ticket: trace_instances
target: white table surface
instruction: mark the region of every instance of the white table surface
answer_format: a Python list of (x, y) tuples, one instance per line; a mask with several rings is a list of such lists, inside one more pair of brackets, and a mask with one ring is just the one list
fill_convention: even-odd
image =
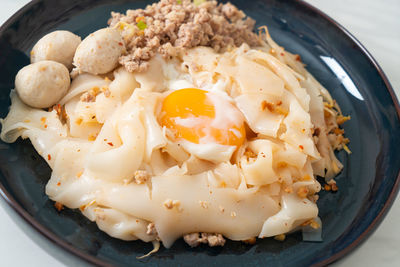
[[(395, 0), (306, 0), (332, 17), (352, 33), (368, 50), (375, 58), (383, 69), (395, 90), (398, 97), (400, 96), (400, 0)], [(338, 266), (378, 266), (382, 267), (391, 266), (400, 266), (400, 233), (398, 229), (400, 225), (400, 202), (399, 197), (378, 229), (363, 245), (350, 255), (333, 265)], [(13, 222), (0, 206), (0, 266), (28, 266), (32, 267), (39, 266), (44, 267), (48, 266), (56, 267), (64, 265), (45, 252), (26, 236)], [(1, 0), (0, 7), (0, 25), (4, 22), (14, 13), (29, 1), (25, 0)]]

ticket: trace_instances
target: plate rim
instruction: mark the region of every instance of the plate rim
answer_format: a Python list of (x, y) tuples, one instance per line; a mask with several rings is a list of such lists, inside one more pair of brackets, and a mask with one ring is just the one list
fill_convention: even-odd
[[(23, 219), (25, 223), (31, 226), (38, 233), (45, 237), (48, 241), (58, 246), (62, 249), (76, 256), (90, 264), (94, 264), (105, 267), (112, 267), (113, 265), (107, 262), (103, 261), (96, 257), (86, 253), (76, 248), (60, 238), (54, 233), (49, 230), (30, 215), (15, 199), (6, 189), (0, 181), (0, 195), (6, 204)], [(311, 4), (301, 0), (291, 0), (296, 4), (301, 6), (309, 10), (328, 22), (346, 36), (363, 55), (367, 58), (369, 62), (377, 71), (384, 83), (386, 88), (389, 93), (397, 114), (397, 118), (400, 120), (400, 106), (399, 101), (388, 79), (383, 70), (374, 58), (355, 36), (354, 36), (343, 26), (324, 12)], [(390, 193), (383, 206), (375, 218), (363, 232), (351, 243), (341, 250), (324, 260), (314, 264), (311, 266), (325, 266), (334, 262), (348, 255), (363, 243), (373, 234), (385, 217), (392, 206), (400, 189), (400, 169), (395, 182)], [(19, 18), (34, 5), (44, 0), (32, 0), (22, 7), (4, 22), (0, 27), (0, 35)], [(48, 250), (44, 250), (49, 256)], [(13, 222), (16, 219), (12, 218)]]
[[(334, 262), (347, 256), (353, 251), (358, 248), (375, 232), (386, 216), (393, 204), (399, 192), (400, 182), (400, 170), (398, 171), (395, 183), (384, 205), (374, 219), (362, 233), (351, 243), (341, 250), (324, 260), (311, 266), (325, 266)], [(324, 12), (311, 4), (301, 0), (294, 0), (307, 8), (316, 13), (331, 24), (335, 26), (348, 38), (355, 44), (355, 48), (359, 49), (378, 72), (379, 75), (382, 79), (390, 96), (397, 113), (397, 117), (400, 121), (400, 107), (399, 100), (396, 95), (392, 86), (383, 70), (372, 55), (357, 38), (342, 25)]]

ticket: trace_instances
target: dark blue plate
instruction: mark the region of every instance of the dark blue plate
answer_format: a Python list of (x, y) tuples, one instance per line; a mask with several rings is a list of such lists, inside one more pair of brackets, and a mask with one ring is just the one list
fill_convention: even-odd
[[(18, 141), (11, 145), (0, 143), (0, 187), (5, 206), (15, 220), (33, 238), (64, 263), (74, 265), (86, 262), (103, 266), (164, 265), (169, 266), (200, 265), (246, 265), (293, 266), (324, 265), (335, 261), (355, 248), (375, 230), (389, 209), (399, 189), (400, 157), (396, 149), (400, 146), (399, 104), (387, 79), (377, 64), (362, 46), (343, 28), (320, 11), (300, 1), (265, 0), (255, 1), (231, 1), (257, 20), (258, 26), (267, 24), (274, 39), (290, 51), (300, 54), (308, 69), (331, 93), (340, 104), (344, 113), (351, 115), (352, 120), (344, 125), (346, 132), (351, 141), (350, 147), (354, 154), (349, 156), (342, 152), (338, 154), (345, 167), (337, 179), (339, 190), (336, 194), (321, 192), (318, 204), (323, 224), (323, 243), (303, 242), (300, 234), (290, 235), (284, 243), (270, 239), (260, 240), (253, 246), (228, 241), (224, 248), (202, 247), (190, 250), (181, 239), (170, 249), (163, 248), (156, 254), (144, 260), (138, 261), (135, 256), (146, 254), (153, 246), (140, 242), (124, 242), (109, 237), (77, 212), (70, 210), (56, 211), (52, 202), (44, 195), (44, 187), (50, 175), (50, 169), (34, 150), (28, 141)], [(29, 52), (34, 43), (46, 33), (59, 29), (69, 30), (83, 37), (100, 28), (105, 27), (111, 11), (124, 11), (129, 8), (145, 7), (147, 1), (110, 0), (72, 0), (68, 1), (34, 0), (18, 12), (0, 28), (0, 117), (6, 116), (10, 104), (9, 93), (13, 85), (15, 75), (20, 68), (29, 63)]]

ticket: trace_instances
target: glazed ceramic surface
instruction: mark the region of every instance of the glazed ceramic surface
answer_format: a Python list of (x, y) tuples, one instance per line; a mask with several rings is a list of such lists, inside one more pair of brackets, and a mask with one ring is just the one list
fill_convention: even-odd
[[(323, 265), (335, 260), (351, 250), (369, 235), (377, 226), (390, 206), (398, 190), (400, 159), (394, 148), (400, 146), (399, 106), (385, 77), (359, 44), (337, 25), (313, 9), (298, 1), (261, 0), (257, 1), (231, 1), (257, 21), (257, 26), (267, 25), (273, 38), (289, 51), (300, 54), (308, 69), (330, 92), (339, 103), (344, 114), (351, 115), (352, 120), (343, 125), (351, 141), (350, 148), (353, 152), (350, 156), (341, 151), (338, 156), (345, 166), (344, 171), (336, 178), (340, 190), (336, 193), (321, 192), (318, 204), (323, 224), (323, 243), (303, 242), (299, 233), (288, 236), (285, 242), (279, 242), (272, 239), (259, 240), (255, 246), (248, 246), (241, 243), (228, 241), (224, 248), (211, 248), (204, 246), (192, 250), (181, 239), (170, 249), (162, 248), (157, 254), (140, 261), (135, 258), (146, 253), (153, 247), (140, 241), (126, 242), (110, 238), (76, 211), (64, 210), (59, 213), (44, 193), (44, 188), (51, 171), (27, 140), (20, 140), (13, 144), (0, 143), (0, 184), (1, 193), (15, 218), (42, 246), (55, 251), (63, 259), (76, 262), (84, 261), (100, 265), (130, 266), (139, 265), (163, 265), (167, 266), (205, 264), (214, 266), (224, 264), (257, 266), (263, 264), (271, 266), (292, 266)], [(6, 117), (10, 103), (9, 92), (14, 86), (14, 77), (18, 70), (29, 63), (29, 52), (35, 42), (47, 33), (58, 29), (69, 30), (83, 37), (96, 30), (106, 26), (111, 11), (123, 11), (134, 8), (144, 7), (150, 1), (102, 0), (83, 0), (61, 1), (42, 0), (34, 1), (14, 16), (0, 29), (0, 117)]]

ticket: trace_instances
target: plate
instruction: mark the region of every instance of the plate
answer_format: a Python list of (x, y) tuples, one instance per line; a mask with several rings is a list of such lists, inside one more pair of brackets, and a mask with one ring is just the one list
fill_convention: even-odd
[[(399, 188), (400, 157), (394, 148), (400, 147), (400, 108), (390, 84), (378, 65), (358, 41), (339, 25), (320, 11), (301, 1), (287, 0), (266, 0), (252, 1), (238, 0), (232, 2), (257, 21), (257, 26), (267, 25), (273, 38), (289, 51), (300, 54), (308, 69), (330, 92), (340, 105), (344, 114), (351, 115), (352, 119), (343, 126), (350, 140), (351, 156), (341, 151), (338, 156), (345, 166), (343, 172), (336, 178), (339, 189), (338, 193), (321, 192), (318, 204), (323, 224), (323, 242), (303, 242), (300, 233), (290, 234), (284, 242), (268, 239), (259, 240), (252, 246), (230, 241), (222, 248), (211, 248), (204, 246), (192, 249), (181, 240), (177, 241), (171, 249), (162, 248), (158, 253), (143, 260), (135, 259), (151, 250), (152, 246), (141, 241), (127, 242), (114, 239), (101, 232), (94, 223), (89, 222), (78, 212), (66, 209), (59, 213), (43, 192), (51, 171), (27, 140), (19, 140), (13, 144), (0, 143), (0, 194), (4, 205), (14, 220), (26, 233), (51, 254), (67, 265), (95, 264), (101, 266), (132, 266), (151, 265), (176, 266), (209, 265), (292, 266), (326, 265), (349, 253), (370, 235), (381, 222), (394, 200)], [(65, 1), (37, 0), (30, 3), (19, 11), (0, 28), (0, 117), (6, 117), (10, 103), (9, 92), (14, 86), (14, 78), (18, 70), (29, 63), (29, 53), (34, 43), (47, 33), (58, 29), (69, 30), (83, 37), (100, 28), (105, 27), (111, 11), (123, 12), (127, 9), (142, 8), (150, 1), (106, 0), (75, 0)]]

